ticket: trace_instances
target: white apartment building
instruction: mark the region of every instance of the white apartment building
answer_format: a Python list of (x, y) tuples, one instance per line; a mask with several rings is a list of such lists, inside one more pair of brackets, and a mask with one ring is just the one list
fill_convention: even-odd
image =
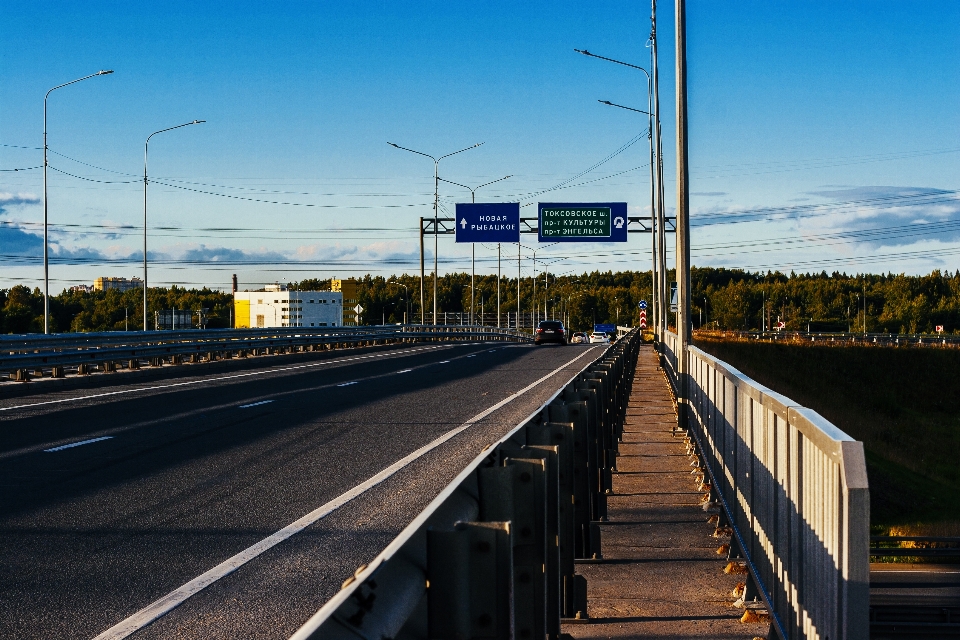
[(342, 292), (325, 291), (289, 291), (275, 285), (263, 291), (239, 292), (234, 293), (234, 327), (239, 328), (312, 327), (343, 326)]

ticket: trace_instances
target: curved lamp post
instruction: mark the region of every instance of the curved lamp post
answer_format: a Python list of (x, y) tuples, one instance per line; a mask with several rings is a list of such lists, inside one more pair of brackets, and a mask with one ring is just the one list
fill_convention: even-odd
[[(475, 243), (471, 243), (472, 254), (471, 263), (471, 296), (470, 321), (471, 327), (474, 323), (475, 299)], [(509, 175), (481, 185), (477, 187), (473, 188), (445, 179), (438, 180), (467, 189), (471, 192), (471, 202), (475, 204), (475, 191), (483, 187), (508, 179), (513, 176)], [(498, 298), (498, 308), (499, 306), (499, 296)]]
[(48, 207), (47, 184), (48, 153), (47, 136), (47, 103), (49, 96), (53, 91), (94, 77), (112, 74), (114, 70), (100, 70), (100, 71), (54, 87), (47, 91), (44, 98), (43, 135), (43, 202), (44, 208), (43, 239), (44, 249), (43, 253), (44, 285), (44, 334), (49, 334), (49, 298), (48, 223)]
[(408, 286), (402, 283), (395, 280), (387, 281), (387, 284), (395, 284), (404, 287), (405, 291), (404, 299), (405, 309), (404, 323), (406, 323), (407, 318), (406, 317), (409, 312), (408, 287)]
[[(439, 161), (443, 159), (480, 146), (485, 143), (481, 142), (471, 146), (439, 157), (435, 157), (425, 153), (404, 147), (391, 142), (386, 143), (396, 148), (427, 157), (434, 161), (435, 167), (435, 190), (434, 213), (435, 258), (434, 273), (433, 302), (433, 324), (437, 325), (437, 298), (438, 276), (438, 185), (439, 180), (438, 171)], [(421, 260), (421, 313), (423, 313), (424, 301), (422, 259)]]
[(148, 273), (147, 244), (147, 205), (148, 173), (147, 169), (148, 163), (148, 147), (150, 139), (157, 134), (188, 126), (207, 122), (203, 120), (194, 120), (194, 121), (156, 131), (146, 138), (144, 150), (144, 203), (143, 258), (144, 262), (143, 269), (143, 329), (146, 333), (148, 329), (147, 319), (148, 285), (147, 279)]
[[(661, 298), (665, 287), (664, 281), (666, 270), (662, 260), (657, 260), (663, 256), (658, 252), (657, 246), (663, 242), (662, 231), (663, 220), (661, 216), (663, 196), (659, 182), (655, 176), (655, 145), (659, 150), (659, 118), (653, 107), (653, 97), (654, 89), (650, 73), (643, 67), (629, 63), (595, 54), (585, 50), (573, 49), (578, 53), (624, 66), (643, 72), (647, 79), (648, 99), (648, 109), (645, 111), (613, 103), (609, 101), (599, 100), (602, 104), (613, 106), (648, 115), (648, 139), (650, 143), (651, 203), (651, 220), (653, 224), (651, 231), (651, 240), (653, 259), (652, 281), (657, 282), (659, 286), (654, 286), (654, 311), (653, 316), (659, 325), (660, 315), (657, 311), (662, 304)], [(654, 140), (655, 131), (657, 136), (656, 144)]]

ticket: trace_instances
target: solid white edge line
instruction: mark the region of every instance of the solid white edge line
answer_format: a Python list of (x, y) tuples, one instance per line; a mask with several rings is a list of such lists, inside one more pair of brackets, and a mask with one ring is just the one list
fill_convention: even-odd
[(340, 358), (313, 363), (265, 370), (198, 380), (115, 391), (76, 397), (52, 400), (29, 404), (4, 407), (0, 407), (0, 412), (56, 404), (86, 400), (125, 394), (201, 384), (220, 381), (316, 367), (331, 364), (383, 357), (391, 355), (415, 353), (421, 351), (449, 348), (454, 345), (439, 345), (428, 347), (418, 347), (400, 351), (389, 351), (347, 358)]
[(340, 507), (387, 479), (425, 454), (446, 442), (497, 410), (558, 373), (591, 351), (587, 350), (575, 358), (478, 414), (458, 427), (449, 431), (389, 466), (367, 480), (293, 522), (277, 532), (256, 543), (145, 607), (126, 619), (96, 636), (93, 640), (120, 640), (127, 637), (163, 616), (203, 589), (231, 573), (266, 551), (318, 521)]
[[(541, 405), (509, 431), (487, 447), (448, 484), (440, 492), (427, 507), (416, 516), (392, 542), (359, 573), (355, 574), (355, 581), (362, 582), (371, 576), (383, 562), (392, 557), (410, 538), (409, 532), (418, 530), (436, 511), (437, 507), (459, 487), (462, 483), (490, 454), (489, 450), (511, 439), (517, 431), (533, 418), (548, 404), (562, 392), (564, 388), (580, 374), (579, 370), (558, 388), (556, 392)], [(352, 590), (342, 589), (329, 600), (288, 639), (291, 640), (305, 640), (311, 637), (318, 626), (335, 611), (352, 594)], [(588, 347), (583, 353), (567, 363), (568, 366), (593, 351), (594, 347)]]
[(55, 452), (84, 445), (114, 438), (111, 436), (103, 436), (78, 442), (63, 445), (43, 450), (45, 452)]

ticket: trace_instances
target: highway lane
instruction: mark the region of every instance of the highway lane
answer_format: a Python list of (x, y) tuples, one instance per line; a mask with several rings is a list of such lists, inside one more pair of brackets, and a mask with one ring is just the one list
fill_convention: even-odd
[(336, 357), (264, 359), (262, 367), (202, 376), (184, 368), (185, 377), (0, 400), (0, 483), (0, 637), (94, 637), (156, 600), (344, 493), (547, 374), (559, 370), (552, 378), (513, 400), (283, 542), (271, 548), (130, 637), (288, 637), (360, 564), (373, 558), (476, 453), (530, 413), (576, 371), (600, 354), (600, 348), (467, 345), (409, 345), (399, 349), (344, 352)]

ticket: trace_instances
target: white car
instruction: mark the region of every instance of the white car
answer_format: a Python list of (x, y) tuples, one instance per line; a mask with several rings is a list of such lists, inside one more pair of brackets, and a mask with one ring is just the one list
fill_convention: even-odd
[(597, 343), (602, 344), (607, 344), (611, 341), (608, 335), (603, 333), (597, 333), (595, 332), (590, 335), (589, 343), (593, 344)]

